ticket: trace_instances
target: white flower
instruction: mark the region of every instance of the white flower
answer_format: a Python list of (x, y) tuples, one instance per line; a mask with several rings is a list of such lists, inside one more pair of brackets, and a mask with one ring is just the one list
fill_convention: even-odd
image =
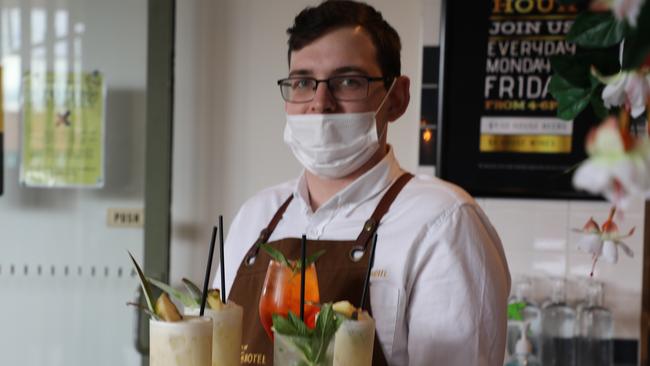
[(642, 6), (645, 0), (613, 0), (611, 7), (613, 13), (617, 20), (622, 21), (620, 20), (626, 19), (629, 24), (633, 27), (636, 27), (639, 14)]
[(635, 118), (641, 115), (645, 110), (647, 101), (650, 96), (650, 74), (645, 74), (634, 71), (622, 71), (610, 77), (605, 77), (599, 76), (599, 79), (607, 85), (602, 92), (602, 97), (605, 107), (609, 108), (625, 104), (629, 104), (631, 109), (631, 115)]
[(617, 119), (610, 117), (596, 129), (587, 136), (587, 150), (589, 157), (579, 166), (573, 177), (573, 184), (576, 188), (585, 190), (593, 194), (600, 194), (604, 196), (610, 201), (624, 208), (634, 199), (641, 197), (650, 197), (650, 140), (647, 136), (635, 141), (628, 135), (623, 134), (619, 129)]
[(593, 0), (589, 5), (590, 10), (597, 12), (599, 12), (611, 10), (615, 18), (620, 21), (625, 19), (632, 27), (636, 27), (638, 19), (644, 0)]

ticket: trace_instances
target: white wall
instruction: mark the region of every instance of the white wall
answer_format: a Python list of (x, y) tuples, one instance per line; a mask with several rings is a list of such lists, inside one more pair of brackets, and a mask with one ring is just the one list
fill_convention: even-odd
[[(300, 169), (283, 143), (281, 135), (284, 122), (283, 107), (275, 81), (286, 74), (286, 30), (295, 14), (306, 5), (317, 1), (196, 0), (178, 2), (177, 47), (172, 264), (171, 277), (176, 282), (184, 275), (201, 281), (212, 224), (220, 213), (224, 215), (226, 227), (245, 199), (261, 188), (294, 177)], [(548, 275), (566, 276), (572, 279), (588, 274), (589, 255), (575, 251), (577, 236), (570, 229), (581, 227), (591, 215), (601, 222), (608, 211), (607, 204), (563, 201), (478, 199), (501, 235), (513, 276), (529, 275), (541, 278)], [(389, 138), (403, 167), (417, 171), (419, 105), (420, 101), (421, 46), (438, 44), (437, 22), (441, 0), (413, 0), (405, 1), (377, 0), (368, 2), (377, 6), (400, 33), (403, 43), (403, 73), (412, 77), (412, 103), (405, 116), (390, 128)], [(643, 211), (640, 202), (625, 215), (620, 225), (623, 230), (636, 225), (638, 233), (626, 242), (635, 250), (635, 259), (621, 258), (618, 266), (600, 263), (595, 277), (606, 282), (606, 302), (616, 315), (616, 337), (639, 338), (641, 295)], [(546, 292), (544, 286), (536, 286), (535, 298), (541, 300)], [(570, 289), (574, 297), (579, 291)]]

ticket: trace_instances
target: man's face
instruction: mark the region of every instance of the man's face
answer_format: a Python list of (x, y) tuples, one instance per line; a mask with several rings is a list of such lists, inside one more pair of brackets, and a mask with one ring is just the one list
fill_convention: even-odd
[[(291, 53), (289, 77), (307, 76), (319, 79), (326, 79), (334, 76), (357, 75), (376, 77), (384, 76), (376, 60), (376, 50), (370, 38), (361, 27), (343, 27), (331, 31), (317, 39), (300, 50)], [(379, 106), (386, 93), (383, 82), (370, 82), (368, 98), (360, 101), (336, 101), (327, 88), (326, 83), (319, 83), (313, 100), (306, 103), (285, 103), (286, 114), (310, 114), (364, 112), (375, 111)]]

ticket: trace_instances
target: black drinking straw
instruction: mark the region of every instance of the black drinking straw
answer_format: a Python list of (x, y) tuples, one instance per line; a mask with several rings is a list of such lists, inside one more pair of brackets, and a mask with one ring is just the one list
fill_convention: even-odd
[(367, 293), (369, 288), (370, 277), (372, 266), (373, 268), (374, 262), (375, 251), (377, 240), (377, 234), (375, 233), (373, 237), (369, 261), (366, 275), (365, 279), (361, 298), (360, 307), (362, 310), (365, 306)]
[(221, 300), (224, 305), (226, 302), (225, 277), (224, 256), (224, 242), (223, 235), (224, 231), (223, 226), (223, 216), (219, 214), (219, 232), (220, 254), (221, 288)]
[(213, 228), (210, 247), (209, 250), (209, 254), (206, 271), (204, 282), (202, 297), (200, 311), (200, 316), (203, 316), (205, 308), (207, 298), (209, 277), (210, 277), (211, 267), (212, 262), (216, 236), (218, 230), (215, 225)]
[(304, 315), (305, 293), (305, 288), (306, 254), (306, 236), (303, 233), (301, 243), (301, 272), (300, 295), (300, 319), (304, 322)]

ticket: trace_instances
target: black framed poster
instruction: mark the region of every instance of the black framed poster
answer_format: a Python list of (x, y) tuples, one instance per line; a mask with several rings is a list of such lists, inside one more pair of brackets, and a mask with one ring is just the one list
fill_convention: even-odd
[(447, 1), (443, 4), (441, 46), (441, 67), (438, 134), (439, 144), (437, 171), (440, 177), (459, 185), (475, 196), (494, 197), (595, 198), (585, 193), (574, 190), (571, 183), (573, 169), (585, 158), (584, 139), (590, 128), (599, 122), (589, 107), (572, 122), (557, 118), (557, 103), (548, 91), (552, 71), (549, 58), (554, 55), (573, 55), (576, 46), (565, 39), (579, 9), (550, 0), (495, 0), (474, 2), (469, 8), (466, 2)]

